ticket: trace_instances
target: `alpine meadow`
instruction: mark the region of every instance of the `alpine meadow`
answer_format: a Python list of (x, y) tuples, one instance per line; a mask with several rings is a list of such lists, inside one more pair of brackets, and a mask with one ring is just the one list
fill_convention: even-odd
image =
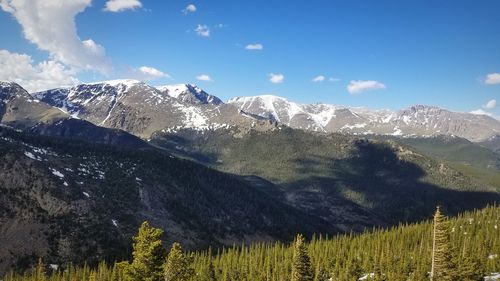
[(410, 0), (406, 1), (278, 0), (231, 1), (181, 0), (0, 0), (0, 249), (0, 281), (500, 281), (500, 107), (496, 107), (500, 88), (499, 2), (487, 0)]

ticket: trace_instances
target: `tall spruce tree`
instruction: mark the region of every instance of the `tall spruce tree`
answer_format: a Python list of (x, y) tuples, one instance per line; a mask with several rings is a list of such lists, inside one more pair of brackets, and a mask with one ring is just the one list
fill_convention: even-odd
[(433, 243), (432, 254), (431, 277), (431, 281), (456, 281), (456, 276), (455, 267), (453, 262), (452, 247), (450, 241), (448, 224), (445, 217), (442, 214), (439, 206), (438, 206), (434, 215), (433, 230)]
[(300, 233), (296, 238), (294, 242), (293, 256), (292, 271), (292, 276), (291, 281), (314, 281), (313, 270), (311, 263), (310, 258), (307, 252), (307, 247), (306, 247), (304, 238)]
[(183, 251), (181, 245), (178, 243), (174, 243), (168, 255), (165, 266), (164, 273), (164, 281), (188, 281), (194, 274), (194, 269), (192, 268), (192, 264), (193, 260), (191, 256), (186, 255)]
[(163, 280), (163, 268), (166, 254), (162, 244), (161, 238), (163, 234), (163, 230), (150, 226), (149, 222), (144, 222), (139, 229), (137, 236), (134, 237), (133, 250), (133, 260), (131, 264), (125, 266), (124, 269), (125, 276), (127, 281), (159, 281)]

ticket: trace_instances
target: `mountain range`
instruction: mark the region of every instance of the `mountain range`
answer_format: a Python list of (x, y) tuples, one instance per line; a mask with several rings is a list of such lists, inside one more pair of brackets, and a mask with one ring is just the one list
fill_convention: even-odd
[(153, 87), (139, 81), (131, 80), (115, 80), (81, 85), (70, 88), (61, 88), (32, 94), (35, 98), (48, 104), (57, 107), (71, 115), (105, 127), (121, 129), (147, 139), (156, 132), (164, 130), (173, 130), (181, 128), (193, 128), (199, 130), (231, 126), (254, 127), (264, 119), (294, 128), (327, 133), (336, 132), (359, 135), (387, 135), (407, 137), (425, 137), (439, 135), (454, 135), (476, 142), (484, 141), (500, 133), (500, 121), (488, 116), (454, 112), (433, 106), (416, 105), (399, 111), (381, 110), (374, 110), (358, 107), (349, 107), (326, 104), (299, 104), (283, 98), (269, 95), (249, 97), (235, 97), (225, 103), (194, 85), (186, 84)]
[(180, 241), (189, 249), (262, 241), (291, 240), (295, 232), (332, 234), (340, 232), (358, 231), (377, 226), (387, 226), (429, 218), (437, 203), (454, 213), (500, 202), (500, 156), (498, 152), (499, 121), (489, 117), (455, 112), (428, 106), (416, 106), (396, 112), (371, 110), (323, 104), (303, 105), (273, 96), (235, 98), (225, 102), (194, 85), (184, 84), (155, 87), (133, 80), (112, 80), (30, 94), (16, 83), (0, 82), (0, 243), (7, 246), (0, 250), (0, 272), (9, 267), (27, 268), (41, 255), (51, 262), (95, 260), (123, 258), (129, 254), (127, 244), (141, 221), (148, 220), (166, 230), (166, 242)]
[(396, 112), (387, 110), (373, 110), (357, 107), (349, 107), (326, 104), (299, 104), (280, 97), (266, 95), (264, 96), (232, 98), (229, 103), (236, 105), (240, 110), (261, 116), (267, 117), (294, 128), (331, 133), (337, 132), (361, 135), (387, 135), (409, 137), (423, 137), (439, 135), (452, 135), (462, 137), (474, 141), (481, 141), (500, 133), (500, 122), (488, 116), (454, 112), (433, 106), (416, 105)]
[(111, 81), (79, 85), (72, 88), (56, 89), (32, 94), (36, 99), (58, 108), (76, 118), (80, 118), (104, 127), (120, 129), (146, 139), (150, 138), (156, 132), (175, 130), (181, 128), (191, 128), (199, 130), (213, 129), (230, 126), (238, 126), (248, 128), (253, 127), (257, 121), (263, 125), (265, 121), (258, 118), (248, 118), (241, 114), (236, 107), (224, 103), (216, 97), (210, 95), (193, 85), (186, 85), (168, 86), (156, 88), (135, 80), (115, 80)]

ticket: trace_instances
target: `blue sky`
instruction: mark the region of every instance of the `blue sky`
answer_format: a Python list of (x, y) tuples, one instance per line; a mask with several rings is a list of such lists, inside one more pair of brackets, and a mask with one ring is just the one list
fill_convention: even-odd
[[(0, 0), (2, 7), (0, 11), (0, 55), (0, 67), (10, 69), (10, 64), (21, 65), (30, 57), (32, 68), (0, 71), (0, 79), (15, 79), (33, 89), (49, 87), (59, 81), (63, 84), (120, 78), (136, 78), (146, 80), (153, 85), (180, 83), (194, 83), (225, 100), (234, 96), (272, 94), (286, 97), (294, 101), (307, 103), (322, 102), (354, 106), (397, 109), (414, 104), (428, 104), (465, 112), (477, 110), (500, 116), (496, 101), (500, 94), (500, 2), (493, 0), (417, 0), (413, 1), (327, 0), (300, 1), (296, 0), (197, 0), (193, 1), (113, 0), (115, 7), (103, 0), (71, 0), (78, 4), (63, 4), (50, 0), (32, 0), (35, 4), (19, 4), (20, 0)], [(73, 20), (75, 30), (65, 30)], [(53, 2), (53, 8), (41, 7), (48, 2)], [(245, 49), (250, 44), (262, 50)], [(40, 67), (41, 62), (51, 66)], [(191, 11), (185, 10), (191, 4)]]

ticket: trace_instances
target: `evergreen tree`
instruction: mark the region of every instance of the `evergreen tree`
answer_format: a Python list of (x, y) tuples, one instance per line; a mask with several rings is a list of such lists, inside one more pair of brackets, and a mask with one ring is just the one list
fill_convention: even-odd
[(292, 275), (291, 281), (313, 281), (314, 277), (313, 276), (313, 270), (311, 265), (310, 258), (308, 255), (306, 246), (304, 241), (304, 237), (300, 234), (296, 238), (294, 244), (293, 252)]
[(165, 251), (162, 245), (161, 238), (163, 234), (163, 230), (150, 226), (148, 222), (144, 222), (139, 229), (137, 236), (134, 237), (133, 250), (133, 260), (131, 264), (123, 266), (126, 280), (131, 281), (159, 281), (163, 280), (163, 268), (165, 257)]
[(37, 266), (35, 270), (35, 280), (38, 281), (44, 281), (48, 278), (46, 276), (45, 265), (43, 262), (42, 258), (39, 258)]
[(446, 219), (442, 214), (438, 205), (434, 216), (433, 235), (433, 241), (431, 273), (431, 281), (455, 281), (455, 267), (453, 263), (452, 247), (450, 241), (448, 225)]
[[(361, 276), (369, 275), (364, 278), (371, 281), (428, 281), (433, 243), (433, 239), (429, 239), (433, 232), (434, 224), (427, 222), (409, 225), (402, 225), (389, 229), (377, 229), (361, 234), (341, 234), (327, 239), (314, 237), (307, 246), (307, 252), (314, 267), (316, 281), (354, 281)], [(188, 255), (194, 259), (190, 264), (197, 274), (188, 281), (214, 281), (216, 276), (220, 281), (253, 281), (290, 280), (295, 261), (295, 243), (290, 246), (277, 242), (273, 244), (259, 243), (248, 246), (221, 248), (214, 255), (211, 250), (198, 252)], [(480, 281), (485, 272), (497, 272), (500, 267), (500, 259), (496, 257), (496, 253), (500, 253), (500, 241), (497, 228), (500, 216), (500, 207), (489, 207), (485, 209), (469, 212), (452, 219), (446, 220), (451, 247), (447, 252), (461, 253), (450, 255), (456, 268), (455, 281)], [(85, 264), (76, 267), (71, 264), (63, 265), (64, 270), (49, 272), (45, 275), (42, 261), (28, 273), (18, 274), (12, 271), (0, 279), (6, 281), (88, 281), (96, 276), (98, 281), (126, 281), (131, 279), (123, 271), (131, 265), (127, 262), (116, 263), (111, 267), (102, 262), (95, 268), (91, 268)], [(435, 277), (434, 281), (450, 280)], [(325, 278), (324, 271), (330, 273)], [(139, 276), (138, 280), (147, 280)]]
[(164, 273), (164, 281), (188, 281), (194, 274), (194, 270), (192, 267), (192, 257), (187, 255), (183, 253), (181, 245), (178, 243), (174, 243), (168, 255), (165, 266)]
[(214, 266), (212, 262), (210, 262), (208, 267), (208, 271), (206, 281), (217, 281), (215, 270)]
[(483, 276), (484, 276), (480, 261), (470, 256), (466, 256), (460, 261), (457, 272), (458, 272), (458, 280), (463, 281), (478, 281), (483, 280)]
[(89, 276), (89, 279), (87, 280), (92, 281), (98, 281), (97, 274), (95, 271), (92, 271)]
[(358, 259), (354, 258), (349, 263), (347, 268), (348, 272), (347, 273), (349, 280), (352, 280), (357, 281), (363, 274), (363, 269), (362, 269)]

